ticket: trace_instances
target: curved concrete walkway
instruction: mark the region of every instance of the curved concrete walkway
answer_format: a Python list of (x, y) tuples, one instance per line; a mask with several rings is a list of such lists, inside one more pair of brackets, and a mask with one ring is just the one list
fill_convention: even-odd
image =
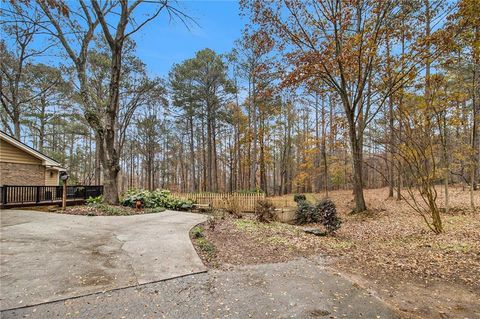
[(1, 309), (8, 309), (68, 298), (167, 279), (207, 270), (195, 251), (189, 237), (189, 231), (193, 226), (206, 220), (205, 216), (197, 214), (169, 211), (153, 214), (130, 216), (103, 216), (91, 217), (16, 210), (1, 210), (1, 244), (0, 248), (1, 270), (0, 290), (1, 294)]

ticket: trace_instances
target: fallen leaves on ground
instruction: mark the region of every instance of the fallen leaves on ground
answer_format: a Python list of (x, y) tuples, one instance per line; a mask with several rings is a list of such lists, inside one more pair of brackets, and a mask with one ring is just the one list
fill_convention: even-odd
[[(301, 226), (297, 226), (278, 223), (260, 224), (248, 216), (241, 219), (228, 218), (216, 220), (213, 230), (207, 227), (204, 233), (205, 238), (215, 246), (215, 260), (207, 262), (210, 266), (226, 268), (232, 265), (279, 262), (302, 256), (319, 255), (328, 256), (332, 266), (347, 273), (356, 274), (391, 287), (398, 283), (420, 283), (426, 287), (432, 283), (465, 287), (471, 292), (480, 291), (480, 225), (479, 212), (471, 212), (468, 207), (469, 193), (459, 188), (450, 189), (451, 213), (442, 215), (445, 230), (444, 234), (436, 235), (429, 230), (420, 216), (411, 210), (405, 202), (387, 198), (388, 189), (365, 190), (365, 197), (369, 208), (368, 212), (354, 215), (350, 214), (354, 205), (351, 190), (330, 192), (330, 196), (336, 204), (338, 212), (344, 223), (334, 236), (320, 237), (304, 233)], [(317, 193), (309, 196), (320, 197)]]

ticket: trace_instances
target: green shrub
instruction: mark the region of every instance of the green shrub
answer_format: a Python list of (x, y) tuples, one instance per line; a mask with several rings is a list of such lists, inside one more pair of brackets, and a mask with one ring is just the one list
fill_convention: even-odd
[(196, 226), (192, 228), (191, 233), (192, 237), (196, 239), (204, 237), (203, 230), (204, 232), (204, 228), (200, 226)]
[(299, 200), (301, 201), (297, 201), (297, 208), (295, 212), (295, 223), (300, 225), (309, 223), (316, 222), (318, 221), (317, 216), (317, 214), (315, 210), (315, 207), (310, 204), (311, 203), (306, 200)]
[(318, 218), (320, 222), (324, 225), (328, 232), (333, 232), (339, 228), (340, 228), (341, 222), (340, 218), (337, 216), (336, 207), (333, 201), (329, 199), (325, 198), (319, 201), (318, 201), (315, 207), (318, 214)]
[(123, 196), (121, 203), (124, 206), (135, 207), (135, 203), (140, 200), (145, 208), (158, 208), (160, 207), (168, 209), (177, 210), (188, 210), (192, 208), (192, 202), (188, 200), (184, 200), (173, 197), (169, 190), (160, 190), (160, 189), (153, 191), (130, 189)]
[(316, 205), (312, 205), (311, 203), (306, 200), (301, 200), (297, 202), (297, 208), (295, 216), (295, 222), (300, 225), (304, 224), (313, 223), (321, 223), (326, 227), (327, 232), (331, 233), (340, 228), (341, 222), (337, 215), (335, 204), (329, 199), (325, 198), (317, 202)]
[(211, 255), (215, 252), (215, 248), (212, 243), (211, 243), (206, 239), (203, 237), (199, 237), (201, 238), (196, 239), (196, 243), (200, 249), (201, 250), (206, 253), (210, 255)]
[(101, 194), (100, 196), (94, 197), (89, 197), (86, 199), (86, 203), (89, 204), (97, 204), (102, 203), (103, 199), (103, 197)]
[(129, 190), (123, 194), (123, 198), (121, 200), (121, 204), (124, 206), (135, 207), (135, 205), (137, 201), (141, 201), (144, 206), (147, 207), (154, 207), (152, 206), (147, 206), (149, 202), (150, 192), (143, 190), (129, 189), (131, 190)]
[(295, 194), (294, 196), (294, 200), (297, 204), (298, 203), (301, 201), (306, 201), (306, 196), (303, 194)]

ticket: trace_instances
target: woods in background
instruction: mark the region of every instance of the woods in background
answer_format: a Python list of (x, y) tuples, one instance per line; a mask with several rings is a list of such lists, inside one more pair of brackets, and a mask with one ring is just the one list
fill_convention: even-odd
[[(72, 183), (105, 184), (107, 202), (118, 203), (118, 192), (134, 187), (196, 192), (262, 191), (270, 195), (298, 192), (327, 192), (332, 189), (353, 188), (356, 212), (367, 210), (363, 195), (363, 188), (390, 186), (390, 196), (408, 200), (419, 211), (428, 213), (434, 230), (441, 231), (442, 226), (436, 220), (436, 185), (443, 184), (447, 196), (450, 183), (460, 183), (470, 190), (472, 199), (479, 183), (480, 141), (480, 89), (479, 0), (465, 0), (449, 3), (431, 0), (373, 1), (271, 1), (243, 0), (240, 6), (249, 23), (233, 51), (223, 54), (206, 49), (191, 54), (191, 58), (173, 66), (166, 79), (149, 77), (145, 64), (136, 56), (133, 35), (146, 23), (153, 23), (165, 10), (183, 22), (189, 17), (166, 2), (159, 1), (153, 15), (132, 24), (139, 1), (127, 8), (123, 2), (81, 3), (72, 16), (33, 0), (28, 7), (18, 2), (5, 4), (1, 11), (3, 36), (0, 45), (1, 75), (1, 121), (3, 130), (63, 163), (72, 177)], [(45, 64), (45, 55), (68, 56), (55, 63)], [(119, 14), (118, 24), (108, 24), (109, 14)], [(423, 201), (411, 201), (413, 192), (422, 194)]]

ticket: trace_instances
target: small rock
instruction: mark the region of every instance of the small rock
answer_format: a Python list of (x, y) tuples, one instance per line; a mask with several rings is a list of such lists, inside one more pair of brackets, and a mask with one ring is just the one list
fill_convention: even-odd
[(305, 228), (302, 230), (306, 233), (309, 233), (318, 236), (326, 236), (327, 234), (327, 232), (320, 230), (322, 229), (314, 228)]

